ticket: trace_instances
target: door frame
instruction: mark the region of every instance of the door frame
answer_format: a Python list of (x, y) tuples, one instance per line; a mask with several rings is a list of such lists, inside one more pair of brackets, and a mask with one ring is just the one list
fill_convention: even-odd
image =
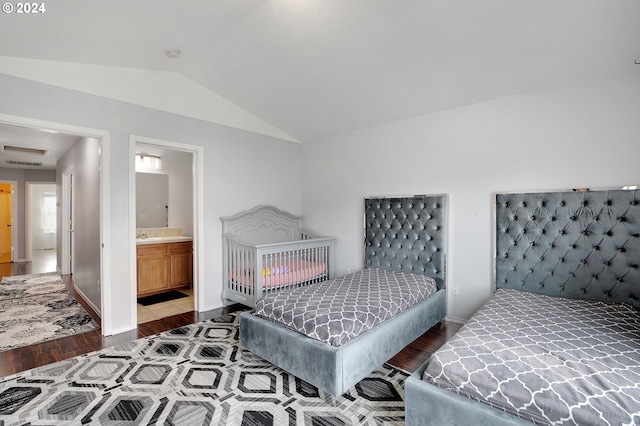
[(0, 183), (10, 184), (12, 188), (11, 199), (11, 245), (12, 249), (11, 254), (11, 262), (15, 262), (17, 249), (16, 240), (17, 212), (17, 181), (5, 180), (0, 180)]
[(100, 283), (101, 303), (100, 310), (102, 335), (107, 336), (113, 334), (113, 319), (111, 314), (113, 310), (112, 301), (112, 290), (109, 285), (104, 284), (111, 282), (111, 229), (110, 225), (111, 221), (109, 206), (110, 206), (110, 132), (102, 130), (20, 116), (0, 113), (0, 123), (11, 125), (26, 127), (72, 134), (81, 137), (93, 138), (99, 140), (100, 212), (100, 268)]
[(135, 329), (137, 325), (137, 273), (136, 250), (136, 186), (135, 163), (136, 145), (141, 144), (190, 153), (192, 154), (192, 178), (193, 186), (192, 190), (193, 210), (193, 283), (195, 306), (196, 311), (201, 312), (205, 310), (204, 249), (204, 194), (203, 185), (204, 179), (203, 175), (204, 148), (200, 146), (134, 135), (129, 135), (129, 197), (130, 251), (131, 255), (130, 266), (130, 277), (131, 329)]
[[(74, 169), (74, 165), (72, 164), (61, 172), (62, 179), (61, 183), (62, 187), (61, 195), (62, 213), (62, 225), (60, 231), (61, 233), (62, 245), (60, 257), (61, 261), (60, 269), (63, 275), (75, 273), (75, 247), (74, 234), (69, 228), (69, 221), (74, 226), (74, 212), (75, 206), (74, 202), (75, 198), (73, 183)], [(65, 259), (66, 256), (71, 256), (71, 259)]]

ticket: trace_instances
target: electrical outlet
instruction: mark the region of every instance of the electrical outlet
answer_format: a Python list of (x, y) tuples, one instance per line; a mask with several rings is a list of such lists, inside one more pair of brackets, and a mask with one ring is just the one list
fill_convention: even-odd
[(350, 274), (351, 272), (351, 268), (346, 268), (346, 274)]
[(453, 291), (453, 295), (455, 296), (459, 296), (459, 292), (458, 288), (454, 288)]

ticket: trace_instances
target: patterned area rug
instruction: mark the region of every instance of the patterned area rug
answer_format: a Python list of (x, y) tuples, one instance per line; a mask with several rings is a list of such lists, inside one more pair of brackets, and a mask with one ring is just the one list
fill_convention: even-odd
[(335, 398), (300, 380), (256, 356), (240, 349), (238, 339), (238, 315), (230, 314), (215, 319), (184, 327), (14, 375), (0, 380), (0, 425), (29, 424), (180, 425), (238, 425), (255, 426), (278, 425), (404, 425), (404, 383), (408, 375), (387, 365), (383, 365), (339, 398)]
[(67, 291), (64, 283), (57, 273), (48, 273), (6, 277), (0, 283), (0, 352), (20, 347), (64, 337), (97, 329), (98, 325), (85, 310)]
[(66, 287), (60, 276), (56, 271), (50, 273), (34, 274), (4, 277), (0, 283), (0, 300), (12, 299), (40, 295), (44, 294), (66, 292)]

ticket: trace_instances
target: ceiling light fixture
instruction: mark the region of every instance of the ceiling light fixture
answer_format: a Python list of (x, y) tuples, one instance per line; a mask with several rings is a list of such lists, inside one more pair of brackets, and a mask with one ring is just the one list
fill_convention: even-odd
[(146, 154), (142, 153), (137, 153), (135, 156), (135, 165), (136, 171), (153, 170), (159, 170), (162, 168), (161, 157), (156, 155)]
[(15, 146), (6, 145), (2, 146), (2, 152), (11, 152), (25, 154), (45, 155), (47, 151), (43, 149), (30, 148), (26, 147), (21, 147)]
[(182, 52), (178, 49), (166, 49), (165, 52), (166, 56), (171, 59), (177, 59), (180, 57), (181, 53)]

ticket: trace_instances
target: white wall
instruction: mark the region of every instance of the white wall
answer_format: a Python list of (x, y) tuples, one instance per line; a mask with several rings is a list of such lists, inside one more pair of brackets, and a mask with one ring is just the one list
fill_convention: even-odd
[(110, 191), (110, 246), (103, 248), (111, 254), (111, 281), (104, 284), (111, 286), (112, 302), (111, 311), (102, 313), (111, 317), (114, 331), (125, 331), (131, 322), (131, 304), (128, 298), (135, 283), (129, 282), (131, 234), (129, 220), (129, 134), (200, 146), (204, 147), (204, 210), (205, 290), (203, 296), (206, 311), (221, 306), (220, 294), (222, 273), (221, 230), (220, 217), (234, 214), (260, 204), (271, 204), (295, 214), (301, 214), (301, 145), (215, 124), (107, 99), (0, 74), (0, 113), (110, 131), (109, 185)]
[(583, 187), (598, 188), (640, 184), (640, 73), (638, 68), (599, 78), (565, 84), (555, 87), (371, 128), (303, 145), (303, 205), (304, 225), (318, 233), (337, 236), (337, 273), (344, 273), (346, 268), (357, 269), (362, 268), (362, 228), (363, 198), (371, 195), (449, 194), (448, 287), (459, 291), (459, 296), (449, 295), (449, 318), (465, 320), (489, 297), (492, 290), (492, 197), (493, 192), (551, 190)]
[(169, 149), (163, 156), (163, 169), (169, 176), (169, 227), (176, 227), (181, 228), (183, 236), (193, 236), (193, 197), (192, 154)]
[[(101, 279), (100, 220), (100, 141), (93, 138), (81, 137), (57, 164), (56, 179), (58, 187), (59, 200), (62, 201), (62, 173), (73, 166), (73, 204), (74, 208), (73, 217), (73, 279), (74, 285), (98, 312), (102, 314), (100, 283)], [(58, 208), (58, 217), (59, 229), (65, 229), (62, 202)], [(68, 254), (59, 249), (57, 253), (58, 265), (62, 271), (62, 263)], [(59, 232), (57, 237), (58, 243), (57, 247), (62, 248), (63, 232)]]

